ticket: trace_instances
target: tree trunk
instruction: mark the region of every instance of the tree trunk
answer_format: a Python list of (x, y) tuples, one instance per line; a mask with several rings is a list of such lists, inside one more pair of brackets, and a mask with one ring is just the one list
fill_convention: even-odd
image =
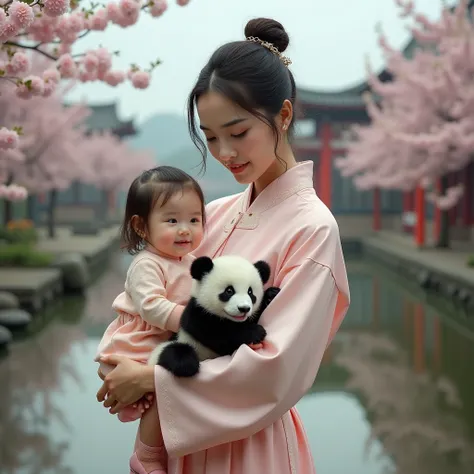
[(4, 216), (3, 223), (5, 227), (11, 219), (12, 221), (13, 215), (13, 209), (12, 202), (6, 199), (5, 198), (4, 203), (3, 218)]
[(107, 222), (108, 214), (108, 191), (105, 189), (103, 189), (101, 195), (102, 193), (100, 208), (100, 221), (105, 224)]
[[(442, 210), (441, 213), (440, 231), (436, 245), (437, 248), (450, 248), (450, 233), (449, 210)], [(444, 195), (449, 185), (448, 181), (448, 177), (445, 175), (440, 179), (441, 185), (440, 194)]]
[(34, 214), (35, 208), (35, 196), (31, 195), (28, 195), (27, 200), (27, 207), (26, 205), (27, 217), (28, 219), (34, 222), (35, 220), (35, 212)]
[(55, 238), (56, 236), (55, 214), (55, 210), (57, 202), (58, 190), (54, 189), (49, 192), (49, 199), (47, 213), (47, 218), (48, 234), (49, 238)]
[[(13, 204), (10, 200), (4, 199), (3, 208), (4, 206), (3, 213), (3, 223), (5, 227), (7, 225), (9, 221), (13, 219)], [(12, 177), (10, 174), (7, 179), (5, 183), (8, 187), (12, 182)]]

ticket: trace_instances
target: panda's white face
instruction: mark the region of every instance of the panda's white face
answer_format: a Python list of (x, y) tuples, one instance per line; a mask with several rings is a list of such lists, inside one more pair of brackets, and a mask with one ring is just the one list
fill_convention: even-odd
[(203, 277), (201, 281), (194, 280), (192, 293), (202, 307), (215, 315), (235, 321), (246, 321), (258, 308), (262, 300), (264, 290), (262, 280), (258, 271), (253, 264), (241, 258), (232, 256), (225, 256), (215, 259), (213, 269)]

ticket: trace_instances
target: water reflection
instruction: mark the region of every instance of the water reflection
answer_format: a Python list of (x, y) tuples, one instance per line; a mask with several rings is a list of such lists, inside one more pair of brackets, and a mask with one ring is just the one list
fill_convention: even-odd
[(63, 322), (53, 322), (37, 334), (35, 338), (22, 340), (16, 344), (10, 354), (0, 365), (0, 380), (2, 380), (2, 390), (0, 391), (1, 467), (5, 473), (38, 472), (74, 473), (67, 464), (67, 451), (69, 447), (69, 440), (63, 438), (53, 441), (51, 435), (51, 426), (60, 426), (67, 430), (71, 430), (67, 404), (57, 402), (58, 396), (61, 392), (68, 394), (67, 386), (71, 379), (77, 388), (84, 387), (84, 382), (76, 369), (76, 358), (69, 352), (73, 344), (84, 347), (86, 339), (83, 332), (79, 327), (69, 325)]
[[(473, 429), (474, 425), (474, 391), (471, 374), (474, 358), (473, 335), (447, 323), (434, 309), (420, 303), (390, 277), (371, 267), (358, 262), (349, 266), (353, 303), (350, 311), (336, 339), (325, 355), (319, 376), (311, 392), (297, 405), (305, 423), (319, 474), (446, 473), (474, 473)], [(7, 474), (82, 474), (88, 472), (107, 474), (125, 472), (137, 425), (121, 423), (94, 400), (98, 384), (93, 356), (105, 326), (113, 316), (110, 303), (122, 288), (128, 260), (117, 257), (103, 276), (90, 288), (86, 299), (67, 299), (56, 310), (56, 319), (44, 327), (38, 321), (37, 334), (14, 345), (8, 357), (0, 361), (0, 378), (2, 385), (0, 396), (0, 472)]]

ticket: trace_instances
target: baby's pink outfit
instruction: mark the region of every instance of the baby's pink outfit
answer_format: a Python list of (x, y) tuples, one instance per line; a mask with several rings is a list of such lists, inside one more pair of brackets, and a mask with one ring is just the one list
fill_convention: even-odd
[[(178, 259), (167, 258), (147, 250), (142, 250), (133, 260), (127, 272), (124, 291), (116, 298), (112, 305), (113, 309), (117, 312), (117, 316), (110, 324), (106, 330), (99, 345), (95, 361), (99, 361), (100, 357), (113, 354), (122, 355), (134, 360), (145, 364), (152, 350), (160, 343), (168, 340), (172, 334), (170, 327), (176, 326), (172, 323), (180, 318), (183, 309), (190, 297), (192, 279), (190, 273), (190, 266), (194, 258), (191, 254)], [(141, 417), (142, 413), (136, 408), (129, 406), (118, 414), (118, 418), (123, 422), (133, 421)], [(114, 367), (100, 362), (101, 371), (105, 376)]]

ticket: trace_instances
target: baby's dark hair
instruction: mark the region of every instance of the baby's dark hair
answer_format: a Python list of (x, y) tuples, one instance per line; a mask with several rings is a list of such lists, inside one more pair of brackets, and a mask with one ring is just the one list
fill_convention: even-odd
[[(218, 48), (201, 71), (188, 99), (188, 122), (191, 138), (203, 156), (202, 169), (206, 169), (206, 146), (199, 133), (195, 115), (197, 104), (200, 96), (210, 91), (219, 92), (242, 108), (266, 123), (272, 129), (275, 139), (275, 156), (278, 147), (279, 133), (274, 118), (282, 108), (284, 100), (289, 100), (295, 107), (296, 95), (296, 87), (294, 78), (292, 73), (279, 56), (257, 42), (246, 40), (229, 42)], [(257, 37), (261, 41), (272, 43), (281, 54), (289, 46), (289, 37), (282, 24), (275, 20), (266, 18), (257, 18), (249, 21), (245, 28), (245, 38)], [(294, 132), (295, 112), (288, 130), (288, 136), (290, 140)]]
[(169, 166), (159, 166), (145, 171), (135, 179), (130, 186), (127, 197), (125, 213), (121, 229), (122, 248), (126, 248), (129, 254), (134, 255), (143, 249), (146, 243), (145, 239), (139, 236), (132, 225), (132, 218), (136, 214), (146, 226), (148, 223), (149, 217), (159, 199), (161, 206), (165, 205), (169, 199), (178, 193), (182, 193), (186, 189), (194, 190), (197, 194), (201, 201), (201, 206), (203, 225), (205, 224), (205, 202), (203, 192), (200, 186), (196, 180), (185, 172), (177, 168)]

